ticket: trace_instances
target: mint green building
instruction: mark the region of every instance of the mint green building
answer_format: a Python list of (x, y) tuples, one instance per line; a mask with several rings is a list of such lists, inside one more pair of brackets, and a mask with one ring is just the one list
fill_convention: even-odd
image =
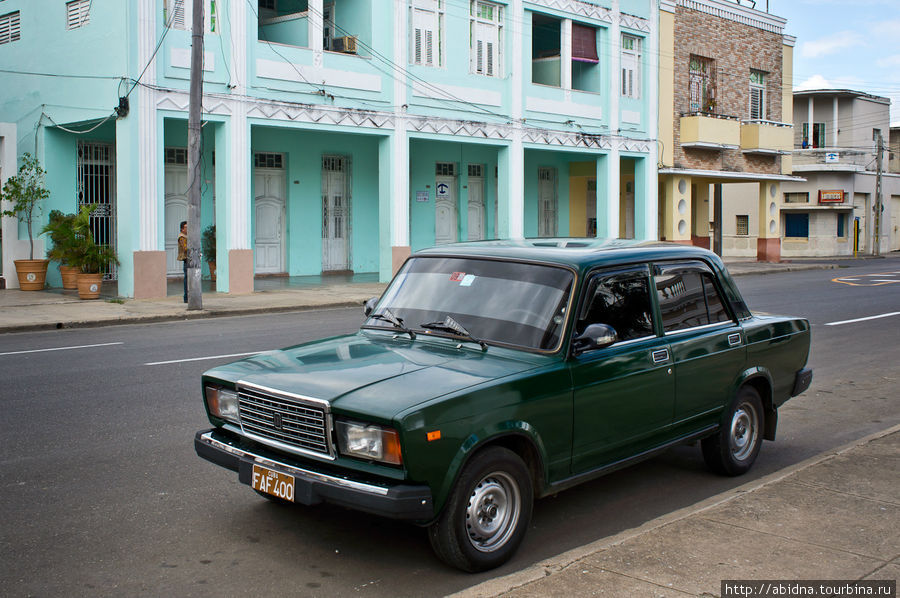
[[(376, 272), (386, 281), (410, 252), (436, 244), (487, 238), (586, 236), (654, 239), (657, 235), (658, 0), (204, 0), (204, 73), (201, 229), (216, 224), (218, 292), (252, 292), (254, 277), (267, 274), (308, 275), (330, 272)], [(3, 179), (14, 173), (24, 151), (36, 154), (46, 170), (51, 197), (38, 228), (52, 208), (74, 213), (80, 204), (95, 204), (95, 234), (118, 251), (122, 265), (111, 271), (122, 297), (164, 297), (167, 278), (182, 274), (175, 253), (179, 222), (187, 219), (187, 119), (193, 3), (199, 0), (3, 0), (0, 4), (0, 166)], [(24, 225), (6, 217), (3, 224), (3, 274), (9, 286), (16, 286), (11, 261), (28, 251)], [(51, 268), (49, 284), (59, 286), (59, 275)]]

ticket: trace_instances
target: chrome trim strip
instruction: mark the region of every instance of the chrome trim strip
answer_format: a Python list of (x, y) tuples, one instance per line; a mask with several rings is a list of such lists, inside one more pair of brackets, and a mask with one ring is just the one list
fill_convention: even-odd
[(669, 360), (669, 351), (666, 349), (659, 349), (651, 352), (651, 357), (654, 364), (664, 363)]
[(330, 453), (318, 452), (283, 443), (277, 440), (257, 435), (242, 428), (241, 435), (256, 442), (281, 450), (295, 454), (305, 456), (312, 457), (324, 460), (331, 461), (335, 460), (336, 456)]
[(260, 465), (279, 469), (291, 475), (308, 478), (323, 483), (339, 486), (385, 497), (389, 492), (388, 488), (336, 477), (296, 467), (277, 461), (266, 458), (252, 452), (229, 445), (212, 437), (213, 431), (204, 434), (200, 437), (201, 441), (215, 448), (222, 450), (240, 458), (248, 458)]
[(322, 405), (326, 412), (330, 412), (330, 402), (326, 400), (316, 398), (297, 394), (248, 382), (239, 379), (235, 386), (239, 389), (242, 386), (273, 394), (277, 396), (287, 397), (302, 401), (306, 401), (316, 403)]
[(720, 327), (723, 328), (735, 326), (733, 320), (727, 320), (729, 321), (718, 322), (705, 325), (671, 331), (667, 331), (664, 333), (664, 337), (668, 337), (708, 329)]

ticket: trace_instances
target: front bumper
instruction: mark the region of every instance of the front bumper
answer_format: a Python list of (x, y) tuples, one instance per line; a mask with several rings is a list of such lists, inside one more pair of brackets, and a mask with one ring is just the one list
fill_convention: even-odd
[(250, 449), (240, 446), (234, 437), (218, 429), (197, 432), (194, 443), (198, 456), (223, 467), (238, 472), (240, 482), (250, 486), (253, 465), (257, 464), (295, 477), (295, 491), (294, 502), (311, 505), (327, 502), (390, 518), (417, 521), (431, 520), (434, 516), (431, 492), (427, 486), (395, 484), (375, 484), (319, 472), (287, 462), (282, 458), (262, 449)]

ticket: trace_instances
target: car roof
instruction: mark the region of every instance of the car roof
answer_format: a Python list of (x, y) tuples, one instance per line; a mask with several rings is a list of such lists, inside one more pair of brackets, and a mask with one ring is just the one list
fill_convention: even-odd
[(716, 254), (702, 248), (668, 242), (586, 238), (529, 238), (527, 239), (478, 241), (443, 245), (417, 251), (413, 256), (449, 256), (523, 260), (558, 264), (575, 268), (582, 271), (600, 265), (610, 265), (640, 261), (660, 261), (678, 259), (700, 259), (714, 264), (720, 271), (724, 268)]

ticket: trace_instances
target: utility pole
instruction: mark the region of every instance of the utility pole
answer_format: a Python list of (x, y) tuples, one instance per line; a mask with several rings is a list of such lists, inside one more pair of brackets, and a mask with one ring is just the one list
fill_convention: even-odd
[(188, 170), (190, 183), (189, 188), (187, 273), (188, 281), (188, 310), (202, 310), (202, 302), (200, 250), (201, 156), (201, 134), (203, 37), (204, 31), (203, 8), (204, 0), (194, 0), (193, 4), (192, 41), (189, 106), (188, 139)]
[(882, 134), (880, 129), (875, 129), (874, 136), (876, 143), (876, 182), (874, 214), (874, 240), (873, 255), (880, 256), (881, 224), (883, 206), (882, 191), (882, 169), (883, 139)]

